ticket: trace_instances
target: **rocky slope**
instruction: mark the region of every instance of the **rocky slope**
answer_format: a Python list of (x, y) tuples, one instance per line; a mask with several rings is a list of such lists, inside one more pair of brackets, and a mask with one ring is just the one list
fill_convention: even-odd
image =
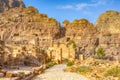
[(22, 0), (0, 0), (0, 12), (4, 12), (2, 11), (7, 10), (11, 8), (19, 7), (23, 7), (24, 9), (25, 6)]

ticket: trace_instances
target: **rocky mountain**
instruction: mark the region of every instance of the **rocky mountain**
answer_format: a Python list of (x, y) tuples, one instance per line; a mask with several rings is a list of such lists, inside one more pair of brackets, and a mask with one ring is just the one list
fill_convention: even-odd
[(99, 17), (96, 22), (96, 25), (95, 25), (98, 30), (99, 31), (106, 32), (107, 29), (107, 32), (112, 33), (120, 33), (120, 12), (114, 11), (110, 10), (112, 11), (107, 11), (99, 16)]
[(11, 8), (20, 7), (24, 8), (25, 6), (22, 0), (0, 0), (0, 12), (4, 12), (2, 11), (7, 10)]

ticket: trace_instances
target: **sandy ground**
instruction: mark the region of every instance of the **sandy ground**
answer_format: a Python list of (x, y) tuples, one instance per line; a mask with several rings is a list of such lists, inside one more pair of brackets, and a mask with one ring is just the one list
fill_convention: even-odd
[(56, 65), (51, 68), (47, 69), (45, 72), (45, 73), (39, 75), (35, 78), (32, 80), (90, 80), (85, 77), (81, 75), (74, 73), (68, 72), (64, 72), (63, 69), (66, 68), (66, 65), (62, 64), (58, 65)]

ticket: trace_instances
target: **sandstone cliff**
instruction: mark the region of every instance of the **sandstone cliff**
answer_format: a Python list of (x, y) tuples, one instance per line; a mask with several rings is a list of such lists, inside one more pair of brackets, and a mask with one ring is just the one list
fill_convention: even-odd
[(0, 12), (4, 12), (2, 11), (7, 10), (11, 8), (19, 7), (23, 7), (24, 9), (25, 6), (23, 2), (21, 1), (23, 0), (0, 0)]
[[(0, 56), (0, 60), (2, 59), (6, 59), (0, 62), (0, 64), (4, 64), (9, 65), (9, 64), (14, 65), (19, 64), (20, 61), (20, 64), (24, 65), (23, 63), (28, 59), (27, 63), (33, 61), (34, 63), (35, 59), (37, 62), (37, 60), (42, 62), (44, 59), (44, 52), (39, 52), (42, 50), (39, 50), (41, 46), (42, 48), (50, 46), (50, 45), (52, 42), (52, 41), (59, 38), (60, 31), (60, 27), (59, 22), (55, 21), (57, 20), (53, 18), (49, 18), (46, 14), (43, 14), (39, 13), (37, 9), (31, 6), (26, 8), (21, 0), (0, 0), (1, 1), (0, 10), (1, 11), (0, 16), (0, 40), (4, 42), (5, 42), (5, 46), (8, 48), (4, 48), (3, 46), (0, 46), (0, 49), (5, 49), (5, 53), (6, 52), (3, 56), (3, 53), (1, 58)], [(2, 50), (1, 50), (2, 52), (4, 51)], [(42, 60), (40, 60), (41, 58)]]
[(33, 7), (28, 7), (26, 8), (14, 8), (7, 11), (4, 11), (6, 12), (0, 14), (0, 28), (1, 40), (3, 40), (7, 42), (23, 43), (30, 44), (28, 43), (37, 44), (39, 45), (39, 42), (44, 42), (40, 45), (45, 44), (43, 45), (51, 43), (47, 41), (54, 39), (59, 38), (60, 28), (59, 21), (58, 23), (55, 19), (51, 18), (48, 18), (46, 14), (42, 14), (38, 13), (38, 10)]
[(98, 30), (99, 31), (106, 32), (107, 29), (107, 32), (112, 33), (120, 33), (120, 12), (114, 11), (106, 11), (106, 12), (100, 15), (96, 22), (96, 25), (95, 25)]
[(89, 20), (83, 19), (79, 19), (81, 20), (75, 20), (71, 23), (68, 23), (68, 21), (64, 21), (63, 23), (63, 27), (65, 27), (66, 31), (66, 37), (73, 37), (74, 38), (75, 37), (80, 39), (80, 37), (85, 37), (92, 36), (96, 33), (96, 29), (93, 24), (88, 21)]

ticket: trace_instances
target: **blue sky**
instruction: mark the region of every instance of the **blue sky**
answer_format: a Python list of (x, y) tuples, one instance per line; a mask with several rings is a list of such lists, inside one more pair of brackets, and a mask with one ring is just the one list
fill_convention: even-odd
[(62, 21), (66, 20), (66, 19), (70, 21), (74, 21), (72, 20), (77, 19), (85, 18), (89, 20), (90, 22), (95, 23), (95, 22), (100, 14), (108, 10), (111, 10), (120, 11), (120, 0), (23, 0), (23, 2), (24, 2), (26, 6), (33, 6), (38, 9), (40, 13), (42, 13), (46, 14), (50, 17), (56, 18), (57, 20), (58, 21), (62, 23)]

